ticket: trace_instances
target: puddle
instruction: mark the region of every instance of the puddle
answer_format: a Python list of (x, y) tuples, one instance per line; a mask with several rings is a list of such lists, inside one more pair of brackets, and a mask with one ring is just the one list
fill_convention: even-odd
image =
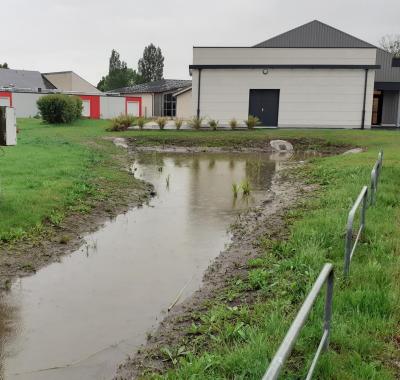
[[(114, 375), (116, 366), (145, 342), (147, 332), (153, 331), (170, 306), (178, 298), (179, 303), (199, 288), (204, 271), (229, 241), (228, 227), (234, 220), (239, 211), (256, 204), (265, 196), (265, 191), (270, 187), (273, 174), (279, 162), (264, 154), (166, 154), (144, 153), (137, 156), (132, 167), (136, 176), (154, 184), (158, 196), (147, 206), (132, 210), (108, 222), (98, 231), (87, 236), (85, 245), (72, 254), (64, 257), (61, 262), (52, 264), (38, 271), (35, 275), (18, 280), (9, 292), (0, 297), (0, 379), (110, 379)], [(250, 180), (252, 190), (251, 197), (233, 199), (232, 183), (239, 183), (246, 178)]]

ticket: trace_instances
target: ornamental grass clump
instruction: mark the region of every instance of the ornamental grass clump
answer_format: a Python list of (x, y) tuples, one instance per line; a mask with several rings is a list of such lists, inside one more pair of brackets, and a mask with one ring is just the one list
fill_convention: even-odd
[(139, 117), (136, 122), (140, 130), (143, 130), (145, 123), (145, 118), (143, 117)]
[(201, 128), (204, 118), (195, 116), (191, 119), (190, 118), (189, 125), (194, 129), (199, 130)]
[(156, 120), (157, 125), (159, 126), (160, 130), (164, 130), (165, 127), (167, 123), (167, 118), (165, 117), (158, 117)]
[(210, 127), (212, 130), (216, 131), (219, 124), (219, 121), (218, 120), (210, 119), (208, 123)]
[(247, 126), (248, 129), (252, 129), (256, 126), (260, 124), (260, 120), (259, 118), (252, 115), (249, 115), (247, 120), (244, 121), (244, 122)]
[(136, 120), (136, 118), (132, 115), (128, 115), (130, 114), (124, 115), (123, 114), (115, 118), (111, 119), (111, 126), (107, 128), (107, 131), (124, 131), (131, 127)]
[(233, 130), (237, 128), (237, 124), (238, 124), (236, 119), (234, 118), (230, 120), (229, 123), (230, 128)]
[(177, 130), (180, 130), (183, 124), (183, 119), (181, 118), (176, 118), (175, 121), (175, 126)]

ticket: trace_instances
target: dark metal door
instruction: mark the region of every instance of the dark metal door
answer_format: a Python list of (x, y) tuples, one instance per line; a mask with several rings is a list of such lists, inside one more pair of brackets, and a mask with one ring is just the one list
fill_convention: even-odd
[(249, 97), (249, 115), (255, 116), (259, 118), (262, 126), (278, 126), (279, 99), (280, 90), (276, 89), (251, 89)]

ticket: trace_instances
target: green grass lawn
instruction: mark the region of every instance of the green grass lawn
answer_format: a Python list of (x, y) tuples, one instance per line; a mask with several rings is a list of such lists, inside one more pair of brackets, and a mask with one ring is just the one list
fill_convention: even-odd
[(105, 121), (80, 120), (71, 126), (53, 126), (47, 125), (36, 119), (19, 119), (18, 124), (19, 132), (17, 146), (2, 147), (0, 153), (0, 240), (8, 241), (40, 232), (45, 221), (49, 220), (55, 224), (59, 223), (66, 213), (73, 211), (88, 212), (92, 203), (105, 197), (117, 187), (135, 187), (136, 181), (121, 168), (121, 162), (126, 154), (123, 150), (115, 147), (111, 142), (100, 138), (106, 134), (105, 128), (109, 123)]

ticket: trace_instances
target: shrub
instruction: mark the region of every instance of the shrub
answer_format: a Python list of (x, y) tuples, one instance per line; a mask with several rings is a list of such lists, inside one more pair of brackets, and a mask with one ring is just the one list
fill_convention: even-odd
[(82, 101), (79, 97), (75, 96), (70, 96), (62, 94), (52, 94), (50, 95), (45, 95), (38, 99), (37, 104), (39, 110), (43, 120), (51, 124), (60, 123), (70, 123), (75, 120), (81, 117), (82, 109)]
[(189, 120), (189, 125), (193, 128), (197, 130), (199, 130), (201, 128), (204, 118), (195, 116)]
[(107, 128), (107, 131), (123, 131), (128, 129), (133, 124), (136, 119), (134, 116), (128, 114), (126, 115), (121, 114), (121, 115), (115, 118), (111, 119), (111, 126)]
[(179, 130), (181, 127), (183, 123), (183, 119), (181, 118), (176, 118), (175, 121), (175, 125), (177, 130)]
[(82, 99), (80, 97), (76, 96), (69, 97), (75, 101), (76, 119), (78, 119), (82, 116), (83, 104)]
[(142, 130), (144, 127), (146, 121), (145, 118), (141, 117), (140, 116), (137, 120), (137, 124), (140, 130)]
[(248, 128), (249, 129), (251, 129), (255, 127), (255, 126), (260, 124), (260, 122), (259, 118), (251, 115), (249, 115), (247, 120), (244, 121)]
[(215, 131), (216, 129), (217, 131), (217, 129), (219, 122), (218, 120), (211, 119), (208, 123), (211, 129)]
[(230, 120), (229, 123), (230, 126), (232, 130), (236, 129), (237, 127), (237, 120), (234, 118)]
[(158, 117), (156, 120), (156, 122), (158, 125), (160, 129), (161, 130), (165, 129), (164, 128), (167, 123), (167, 118), (165, 117)]

